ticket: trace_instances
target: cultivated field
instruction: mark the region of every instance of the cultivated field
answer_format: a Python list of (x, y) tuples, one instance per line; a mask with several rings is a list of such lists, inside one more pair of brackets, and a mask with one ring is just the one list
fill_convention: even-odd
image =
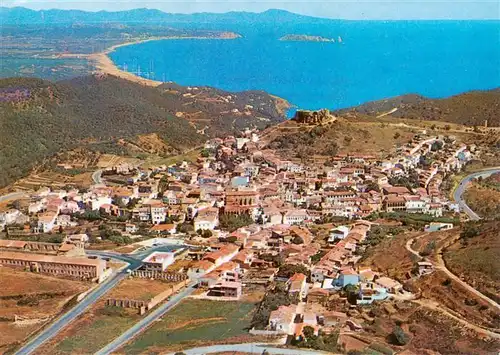
[(104, 299), (98, 302), (87, 312), (61, 331), (57, 336), (37, 350), (37, 354), (90, 354), (97, 351), (122, 333), (141, 318), (138, 314), (136, 310), (129, 310), (121, 308), (105, 306)]
[(121, 282), (120, 285), (112, 290), (107, 297), (113, 298), (142, 300), (146, 301), (149, 300), (158, 294), (166, 290), (168, 287), (173, 285), (175, 283), (170, 283), (158, 280), (154, 280), (133, 278), (134, 279), (127, 279)]
[(111, 306), (106, 306), (104, 301), (108, 298), (124, 298), (140, 300), (148, 300), (163, 291), (167, 289), (167, 283), (153, 280), (128, 279), (123, 281), (115, 288), (107, 294), (98, 302), (74, 322), (65, 328), (54, 339), (43, 346), (39, 351), (40, 354), (88, 354), (96, 352), (122, 333), (142, 318), (136, 309), (127, 309)]
[(13, 185), (14, 189), (29, 190), (35, 190), (41, 187), (50, 187), (53, 189), (60, 189), (69, 185), (78, 187), (87, 188), (92, 184), (92, 172), (82, 171), (83, 172), (75, 171), (74, 173), (70, 171), (66, 174), (50, 171), (46, 171), (41, 173), (34, 173), (25, 178), (20, 179)]
[(169, 157), (164, 157), (152, 156), (146, 160), (146, 162), (141, 167), (146, 168), (155, 167), (163, 165), (169, 166), (169, 165), (184, 161), (195, 162), (198, 157), (200, 153), (200, 149), (196, 148), (182, 154)]
[(200, 344), (239, 342), (247, 341), (252, 338), (247, 334), (255, 307), (255, 303), (241, 302), (224, 302), (188, 299), (184, 301), (168, 313), (157, 323), (133, 340), (122, 349), (126, 354), (137, 354), (142, 353), (155, 354), (164, 352), (168, 350), (174, 351)]
[(62, 279), (15, 270), (5, 267), (0, 267), (0, 354), (20, 344), (27, 336), (41, 327), (60, 312), (64, 307), (75, 295), (84, 291), (89, 287), (87, 283)]
[(123, 157), (115, 155), (109, 154), (104, 154), (99, 157), (99, 159), (97, 163), (97, 167), (102, 169), (111, 168), (118, 165), (123, 164), (127, 164), (136, 165), (140, 163), (140, 160), (135, 158), (127, 157)]

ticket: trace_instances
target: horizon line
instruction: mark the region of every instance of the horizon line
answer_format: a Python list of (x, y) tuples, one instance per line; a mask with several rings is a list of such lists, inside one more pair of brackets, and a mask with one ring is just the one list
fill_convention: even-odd
[(218, 12), (203, 11), (201, 12), (167, 12), (157, 8), (143, 7), (139, 7), (123, 10), (112, 11), (104, 9), (94, 10), (86, 10), (74, 8), (68, 9), (63, 9), (51, 7), (42, 9), (35, 9), (25, 6), (18, 6), (20, 5), (10, 6), (2, 5), (0, 8), (13, 9), (22, 9), (36, 12), (49, 11), (76, 11), (95, 14), (103, 12), (106, 13), (120, 13), (138, 10), (142, 10), (157, 11), (163, 14), (176, 15), (185, 15), (210, 14), (219, 14), (219, 15), (235, 13), (240, 13), (260, 15), (272, 11), (277, 11), (307, 18), (327, 20), (336, 21), (334, 20), (345, 21), (372, 22), (381, 21), (393, 22), (404, 21), (468, 21), (472, 22), (485, 21), (491, 21), (500, 22), (500, 18), (417, 18), (405, 18), (397, 19), (391, 18), (369, 19), (341, 18), (343, 17), (324, 17), (299, 13), (283, 9), (275, 8), (270, 8), (266, 10), (258, 12), (253, 11), (237, 10)]

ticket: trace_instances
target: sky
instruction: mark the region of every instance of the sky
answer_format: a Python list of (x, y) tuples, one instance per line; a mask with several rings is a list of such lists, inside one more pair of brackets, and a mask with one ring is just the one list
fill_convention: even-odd
[(219, 0), (215, 1), (203, 0), (158, 0), (154, 1), (144, 0), (123, 0), (93, 1), (83, 0), (79, 1), (69, 0), (0, 0), (1, 6), (22, 6), (38, 10), (51, 8), (68, 9), (78, 9), (90, 11), (97, 11), (101, 10), (116, 11), (137, 8), (152, 8), (175, 13), (214, 12), (243, 11), (259, 12), (271, 9), (282, 9), (301, 14), (322, 17), (345, 19), (482, 19), (500, 19), (500, 0), (307, 0), (270, 1), (260, 0), (253, 1), (243, 0)]

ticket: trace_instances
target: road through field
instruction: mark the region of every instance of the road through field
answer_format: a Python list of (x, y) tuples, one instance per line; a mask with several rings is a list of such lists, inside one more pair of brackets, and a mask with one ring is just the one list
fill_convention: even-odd
[(189, 283), (186, 288), (181, 291), (177, 294), (171, 297), (171, 299), (157, 308), (147, 316), (138, 322), (121, 335), (99, 351), (94, 355), (104, 355), (113, 353), (126, 343), (135, 337), (146, 329), (152, 324), (186, 297), (190, 295), (196, 289), (197, 281)]
[[(120, 281), (129, 276), (124, 267), (122, 270), (115, 273), (86, 296), (79, 303), (57, 319), (30, 340), (16, 352), (16, 354), (25, 355), (36, 353), (37, 348), (52, 338), (57, 334), (65, 327), (83, 313), (106, 293), (116, 286)], [(89, 251), (87, 254), (92, 255), (104, 255), (110, 257), (129, 263), (128, 269), (134, 270), (142, 265), (141, 262), (129, 257), (110, 253), (109, 254)]]

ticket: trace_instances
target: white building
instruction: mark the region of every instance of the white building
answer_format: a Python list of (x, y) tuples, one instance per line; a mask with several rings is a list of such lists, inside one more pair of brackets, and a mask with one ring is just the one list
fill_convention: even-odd
[(127, 223), (125, 227), (125, 232), (128, 233), (136, 233), (138, 229), (136, 225), (131, 223)]
[(10, 209), (2, 213), (0, 213), (0, 220), (3, 220), (6, 225), (14, 224), (17, 219), (17, 218), (21, 216), (21, 212), (19, 210), (15, 209)]
[(412, 213), (422, 213), (422, 212), (425, 208), (426, 203), (419, 197), (421, 196), (405, 196), (405, 207), (407, 212)]
[(56, 222), (57, 214), (52, 212), (48, 212), (43, 214), (38, 217), (38, 228), (39, 232), (46, 233), (50, 232), (54, 227)]
[(293, 334), (295, 330), (295, 326), (294, 322), (297, 312), (297, 305), (292, 304), (288, 306), (280, 306), (277, 310), (270, 312), (269, 323), (268, 328), (273, 331), (277, 331), (282, 332), (285, 334)]
[(90, 199), (91, 210), (99, 210), (102, 205), (108, 204), (112, 204), (112, 198), (109, 196), (95, 196)]
[(242, 137), (238, 138), (236, 138), (236, 147), (238, 150), (243, 148), (244, 145), (250, 141), (250, 139)]
[(283, 223), (288, 225), (301, 224), (305, 222), (308, 218), (307, 210), (303, 209), (299, 209), (301, 210), (292, 210), (287, 212), (284, 216)]
[(214, 214), (212, 215), (199, 216), (194, 219), (194, 230), (197, 231), (201, 229), (202, 230), (213, 230), (218, 226), (219, 222), (218, 216)]
[(290, 172), (295, 173), (299, 173), (303, 172), (304, 168), (300, 165), (292, 163), (289, 163), (287, 167), (287, 170)]
[(424, 231), (427, 232), (432, 232), (443, 231), (453, 229), (454, 225), (451, 223), (431, 222), (430, 224), (425, 226)]
[(349, 230), (350, 229), (346, 226), (338, 226), (330, 231), (329, 236), (328, 242), (333, 242), (337, 240), (341, 240), (348, 236)]
[(29, 207), (28, 208), (28, 213), (31, 214), (37, 213), (43, 210), (44, 208), (44, 204), (42, 201), (38, 201), (36, 202), (30, 203)]
[(142, 268), (147, 271), (154, 271), (163, 272), (170, 265), (174, 262), (175, 258), (175, 254), (170, 252), (155, 252), (142, 260), (143, 264)]
[(158, 204), (151, 204), (150, 207), (151, 222), (154, 224), (159, 224), (166, 221), (166, 209), (164, 205), (160, 202), (156, 203)]
[(64, 215), (58, 215), (56, 218), (56, 222), (55, 224), (59, 226), (66, 227), (74, 225), (78, 224), (77, 223), (71, 221), (71, 217), (72, 216), (63, 214)]

